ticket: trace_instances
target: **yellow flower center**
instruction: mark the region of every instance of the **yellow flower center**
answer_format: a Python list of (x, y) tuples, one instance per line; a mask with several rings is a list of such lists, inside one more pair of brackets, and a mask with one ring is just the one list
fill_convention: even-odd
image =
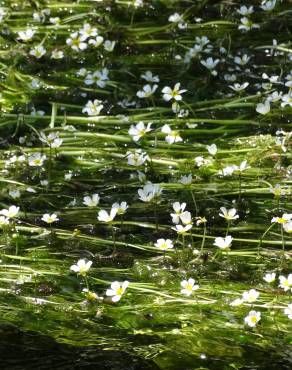
[(280, 217), (279, 217), (277, 221), (279, 221), (277, 222), (282, 224), (287, 223), (288, 220), (286, 218)]
[(79, 46), (80, 41), (79, 38), (78, 39), (74, 39), (72, 40), (72, 44), (76, 46)]
[(192, 291), (193, 286), (192, 285), (188, 283), (187, 285), (186, 283), (185, 289), (191, 291)]
[(121, 287), (117, 289), (116, 294), (117, 295), (122, 295), (123, 293), (123, 288)]

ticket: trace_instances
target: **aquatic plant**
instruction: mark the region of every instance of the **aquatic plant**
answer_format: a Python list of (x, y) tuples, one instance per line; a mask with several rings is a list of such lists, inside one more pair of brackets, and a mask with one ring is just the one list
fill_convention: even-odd
[(292, 53), (290, 36), (291, 20), (291, 3), (279, 0), (239, 3), (234, 1), (120, 0), (57, 2), (53, 0), (35, 1), (3, 1), (0, 5), (1, 37), (0, 61), (1, 199), (0, 224), (1, 233), (0, 296), (2, 323), (11, 323), (24, 332), (31, 331), (84, 350), (84, 359), (93, 346), (103, 351), (105, 357), (108, 350), (137, 357), (145, 367), (165, 369), (268, 369), (290, 369), (292, 275), (291, 270), (291, 192), (292, 170), (291, 161)]

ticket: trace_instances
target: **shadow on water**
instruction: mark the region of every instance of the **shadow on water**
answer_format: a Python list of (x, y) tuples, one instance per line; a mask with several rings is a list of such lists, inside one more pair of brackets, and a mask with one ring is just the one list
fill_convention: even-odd
[(245, 346), (244, 351), (248, 358), (244, 359), (241, 367), (232, 367), (232, 364), (227, 365), (225, 358), (209, 358), (202, 356), (199, 358), (188, 356), (184, 353), (173, 351), (172, 352), (166, 351), (159, 356), (158, 365), (152, 360), (144, 360), (138, 357), (119, 350), (103, 350), (94, 346), (78, 347), (66, 344), (61, 344), (46, 336), (44, 336), (32, 331), (20, 331), (16, 326), (3, 324), (0, 328), (0, 352), (1, 370), (18, 370), (35, 369), (42, 370), (60, 369), (64, 370), (85, 369), (120, 370), (158, 370), (162, 368), (171, 370), (175, 369), (182, 370), (227, 370), (231, 369), (252, 370), (290, 370), (292, 365), (292, 352), (287, 349), (279, 356), (272, 351), (268, 353), (265, 349), (259, 350), (252, 346)]
[(0, 328), (0, 352), (1, 370), (19, 370), (34, 369), (45, 370), (60, 369), (64, 370), (83, 369), (94, 369), (117, 370), (125, 369), (130, 370), (157, 370), (159, 369), (151, 360), (145, 361), (135, 356), (132, 356), (122, 351), (104, 350), (94, 347), (79, 347), (57, 343), (49, 337), (43, 336), (31, 331), (24, 332), (11, 325), (2, 325)]

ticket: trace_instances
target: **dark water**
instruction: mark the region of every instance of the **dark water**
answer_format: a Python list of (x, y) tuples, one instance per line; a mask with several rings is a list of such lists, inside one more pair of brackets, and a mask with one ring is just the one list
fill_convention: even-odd
[[(127, 353), (122, 351), (110, 350), (105, 350), (94, 346), (80, 347), (57, 343), (49, 337), (43, 336), (31, 331), (24, 332), (13, 326), (2, 324), (0, 327), (0, 357), (2, 370), (57, 369), (63, 370), (76, 369), (134, 370), (158, 370), (160, 367), (152, 360), (144, 360), (139, 357)], [(292, 365), (292, 353), (288, 345), (286, 349), (280, 348), (275, 351), (268, 351), (264, 349), (257, 349), (253, 346), (245, 346), (244, 351), (243, 365), (239, 367), (234, 364), (226, 365), (224, 358), (207, 359), (203, 354), (200, 358), (193, 357), (189, 354), (178, 352), (165, 352), (160, 360), (163, 364), (163, 356), (168, 364), (164, 369), (205, 370), (239, 369), (244, 370), (290, 370)]]
[(140, 358), (133, 356), (121, 351), (104, 350), (94, 347), (80, 347), (57, 343), (49, 337), (42, 336), (34, 332), (22, 332), (17, 328), (10, 325), (2, 325), (0, 328), (0, 357), (1, 363), (0, 368), (4, 370), (45, 369), (45, 370), (54, 369), (66, 370), (73, 369), (98, 369), (115, 370), (124, 369), (133, 370), (160, 369), (151, 361), (145, 361)]

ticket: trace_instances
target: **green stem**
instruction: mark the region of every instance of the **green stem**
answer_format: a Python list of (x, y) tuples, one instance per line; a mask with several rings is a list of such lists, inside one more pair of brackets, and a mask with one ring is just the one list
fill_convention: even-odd
[(200, 255), (202, 255), (202, 254), (204, 250), (205, 241), (206, 237), (206, 223), (204, 223), (204, 228), (203, 237), (201, 245)]
[(227, 225), (225, 238), (228, 234), (229, 230), (231, 221), (229, 220), (227, 220)]
[(198, 208), (197, 204), (193, 190), (191, 190), (191, 194), (195, 209), (195, 213), (196, 212), (195, 214), (197, 218), (198, 215)]
[(263, 240), (266, 235), (271, 229), (275, 224), (273, 222), (266, 230), (263, 234), (258, 244), (258, 258), (260, 255), (260, 251), (262, 243)]
[(52, 149), (50, 144), (49, 151), (49, 164), (48, 175), (49, 187), (51, 182), (52, 164)]
[(85, 280), (86, 287), (89, 293), (89, 285), (88, 280), (86, 274), (84, 277), (84, 282)]
[(158, 221), (157, 206), (157, 202), (154, 203), (154, 207), (155, 223), (155, 227), (157, 233), (158, 231)]
[(285, 250), (285, 243), (284, 234), (283, 225), (279, 226), (281, 227), (281, 233), (282, 249), (283, 256), (284, 258)]
[(113, 245), (113, 250), (112, 255), (113, 257), (116, 253), (116, 240), (114, 228), (113, 224), (111, 222), (112, 235)]
[(241, 200), (242, 188), (242, 182), (241, 173), (239, 173), (239, 194), (238, 198), (239, 204)]

